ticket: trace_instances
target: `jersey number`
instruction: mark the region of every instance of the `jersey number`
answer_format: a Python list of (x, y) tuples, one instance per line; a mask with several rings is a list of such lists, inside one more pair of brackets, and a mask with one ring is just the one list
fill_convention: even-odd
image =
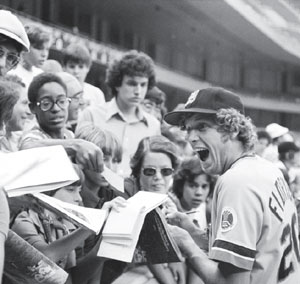
[(298, 262), (300, 262), (299, 244), (298, 243), (296, 225), (297, 225), (296, 218), (297, 218), (295, 212), (292, 217), (292, 221), (291, 224), (292, 225), (288, 224), (284, 227), (283, 233), (281, 237), (281, 245), (287, 244), (287, 246), (284, 251), (280, 264), (278, 278), (280, 281), (284, 279), (293, 271), (294, 271), (294, 267), (292, 261), (288, 261), (288, 257), (289, 255), (290, 257), (293, 250), (296, 255)]

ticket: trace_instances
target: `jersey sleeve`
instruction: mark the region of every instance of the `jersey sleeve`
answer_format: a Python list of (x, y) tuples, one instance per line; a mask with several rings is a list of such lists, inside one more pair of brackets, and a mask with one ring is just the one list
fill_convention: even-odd
[(223, 189), (219, 191), (216, 204), (217, 208), (215, 235), (210, 252), (210, 258), (215, 260), (229, 263), (237, 267), (247, 270), (251, 270), (253, 265), (256, 253), (256, 244), (259, 238), (262, 229), (263, 211), (262, 203), (258, 194), (256, 194), (256, 190), (248, 183), (240, 179), (227, 178), (226, 180), (221, 181), (220, 187)]

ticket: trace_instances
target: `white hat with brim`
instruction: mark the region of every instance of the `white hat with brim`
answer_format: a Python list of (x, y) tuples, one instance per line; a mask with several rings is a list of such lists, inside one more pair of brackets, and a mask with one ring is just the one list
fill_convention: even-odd
[(22, 46), (23, 50), (27, 52), (29, 51), (30, 43), (27, 34), (23, 25), (18, 18), (9, 11), (5, 10), (0, 10), (0, 33), (17, 42)]
[(273, 139), (277, 138), (288, 133), (289, 131), (289, 129), (280, 125), (276, 123), (272, 123), (266, 126), (266, 130), (271, 137)]

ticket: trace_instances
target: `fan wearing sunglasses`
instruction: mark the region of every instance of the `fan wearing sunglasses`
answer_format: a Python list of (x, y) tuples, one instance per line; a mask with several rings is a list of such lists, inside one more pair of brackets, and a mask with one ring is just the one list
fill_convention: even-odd
[[(149, 191), (164, 194), (168, 193), (170, 186), (172, 185), (173, 175), (179, 164), (177, 149), (177, 146), (167, 138), (163, 136), (151, 136), (141, 140), (135, 153), (131, 159), (130, 165), (132, 170), (131, 176), (127, 183), (130, 179), (132, 182), (132, 186), (130, 187), (125, 183), (125, 190), (131, 189), (131, 196), (139, 190)], [(175, 284), (185, 284), (185, 278), (184, 267), (182, 263), (169, 263), (167, 264), (151, 264), (135, 267), (129, 270), (114, 281), (113, 284), (128, 283), (128, 279), (133, 276), (137, 279), (135, 283), (139, 283), (148, 284), (152, 283)], [(176, 205), (170, 200), (163, 204), (164, 208), (176, 210)]]

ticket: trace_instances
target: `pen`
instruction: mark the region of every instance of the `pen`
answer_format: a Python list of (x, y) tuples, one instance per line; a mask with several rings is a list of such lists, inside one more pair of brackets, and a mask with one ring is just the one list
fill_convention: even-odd
[(195, 211), (184, 212), (187, 214), (192, 214), (200, 211), (196, 210), (193, 210)]

